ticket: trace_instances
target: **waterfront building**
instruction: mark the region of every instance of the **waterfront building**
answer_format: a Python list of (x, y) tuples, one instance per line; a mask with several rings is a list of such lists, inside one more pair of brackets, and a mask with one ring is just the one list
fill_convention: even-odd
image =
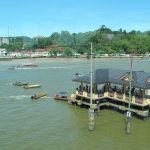
[[(56, 45), (52, 45), (47, 48), (43, 49), (36, 49), (34, 55), (33, 53), (31, 57), (46, 57), (51, 55), (49, 52), (51, 48), (56, 47), (58, 46)], [(59, 54), (63, 53), (64, 48), (62, 47), (58, 47), (59, 50), (58, 53)]]
[(11, 57), (22, 57), (22, 53), (18, 51), (14, 51), (16, 52), (10, 52), (9, 55)]
[(20, 51), (20, 52), (23, 58), (24, 57), (31, 57), (32, 54), (34, 54), (34, 52), (26, 51)]
[[(103, 106), (108, 107), (114, 107), (121, 111), (125, 112), (128, 110), (129, 96), (130, 73), (130, 71), (125, 70), (113, 69), (98, 69), (93, 72), (93, 93), (92, 106), (94, 109), (98, 109)], [(131, 104), (131, 109), (130, 109), (132, 113), (142, 117), (146, 117), (149, 115), (150, 97), (150, 73), (149, 73), (142, 71), (133, 71), (132, 73), (132, 77)], [(71, 81), (80, 83), (80, 86), (76, 88), (76, 90), (72, 94), (68, 102), (74, 104), (76, 104), (80, 106), (84, 105), (85, 106), (90, 107), (90, 73), (88, 73), (88, 74), (80, 76), (79, 76)]]
[(50, 55), (49, 51), (45, 49), (37, 49), (36, 48), (35, 53), (32, 54), (31, 57), (46, 57)]
[(47, 48), (45, 49), (49, 51), (52, 47), (53, 48), (57, 47), (59, 51), (58, 50), (58, 54), (62, 54), (64, 50), (64, 47), (59, 47), (56, 45), (52, 45)]
[(7, 54), (7, 50), (4, 48), (0, 48), (0, 56), (6, 56)]
[(9, 44), (9, 38), (5, 37), (0, 37), (0, 46), (3, 44)]

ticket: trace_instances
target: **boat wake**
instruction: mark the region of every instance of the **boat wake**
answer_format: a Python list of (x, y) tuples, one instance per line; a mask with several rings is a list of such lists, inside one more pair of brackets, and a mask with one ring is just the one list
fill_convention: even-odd
[(15, 96), (9, 96), (10, 99), (23, 99), (30, 98), (30, 95), (19, 95)]
[(27, 70), (34, 69), (36, 68), (18, 68), (18, 70)]
[(40, 69), (58, 69), (65, 68), (67, 67), (62, 67), (54, 66), (56, 67), (52, 66), (54, 67), (40, 67)]

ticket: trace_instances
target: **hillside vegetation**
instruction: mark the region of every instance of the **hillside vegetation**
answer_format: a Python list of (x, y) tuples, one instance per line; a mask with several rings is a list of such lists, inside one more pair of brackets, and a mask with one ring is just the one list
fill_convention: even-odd
[(46, 48), (50, 46), (51, 45), (57, 45), (63, 47), (69, 47), (73, 49), (75, 51), (82, 54), (90, 52), (90, 44), (92, 41), (93, 45), (93, 49), (95, 53), (126, 53), (126, 54), (131, 52), (131, 49), (134, 49), (134, 53), (141, 54), (150, 53), (150, 31), (148, 31), (142, 32), (133, 30), (130, 32), (126, 32), (126, 30), (119, 29), (118, 31), (113, 31), (109, 28), (108, 28), (104, 25), (102, 25), (98, 30), (86, 32), (84, 33), (69, 33), (69, 31), (61, 31), (61, 33), (55, 32), (51, 35), (48, 37), (36, 37), (32, 38), (25, 36), (18, 37), (14, 37), (10, 40), (10, 44), (3, 44), (2, 43), (1, 48), (5, 48), (9, 51), (15, 51), (13, 50), (23, 51), (21, 50), (34, 51), (38, 48)]

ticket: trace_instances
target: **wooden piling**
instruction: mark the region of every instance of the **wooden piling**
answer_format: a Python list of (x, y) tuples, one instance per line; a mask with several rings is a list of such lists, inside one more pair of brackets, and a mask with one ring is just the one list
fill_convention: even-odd
[(94, 109), (93, 108), (89, 108), (88, 113), (89, 111), (89, 130), (92, 131), (94, 130)]
[(126, 122), (127, 124), (127, 133), (130, 134), (130, 128), (131, 116), (131, 112), (128, 111), (127, 114)]
[(98, 100), (97, 103), (97, 115), (100, 116), (100, 105)]

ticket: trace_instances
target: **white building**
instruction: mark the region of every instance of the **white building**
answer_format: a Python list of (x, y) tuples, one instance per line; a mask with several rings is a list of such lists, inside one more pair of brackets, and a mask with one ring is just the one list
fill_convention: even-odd
[(31, 55), (35, 52), (24, 51), (20, 51), (22, 57), (31, 57)]
[(10, 55), (12, 57), (22, 57), (22, 53), (18, 52), (10, 52), (9, 56)]
[(31, 57), (45, 57), (50, 56), (50, 54), (48, 50), (42, 49), (37, 49), (36, 48), (35, 53), (31, 54)]
[(3, 48), (0, 48), (0, 55), (5, 56), (7, 55), (7, 50)]
[(0, 37), (0, 46), (3, 44), (9, 44), (9, 38), (5, 37)]

